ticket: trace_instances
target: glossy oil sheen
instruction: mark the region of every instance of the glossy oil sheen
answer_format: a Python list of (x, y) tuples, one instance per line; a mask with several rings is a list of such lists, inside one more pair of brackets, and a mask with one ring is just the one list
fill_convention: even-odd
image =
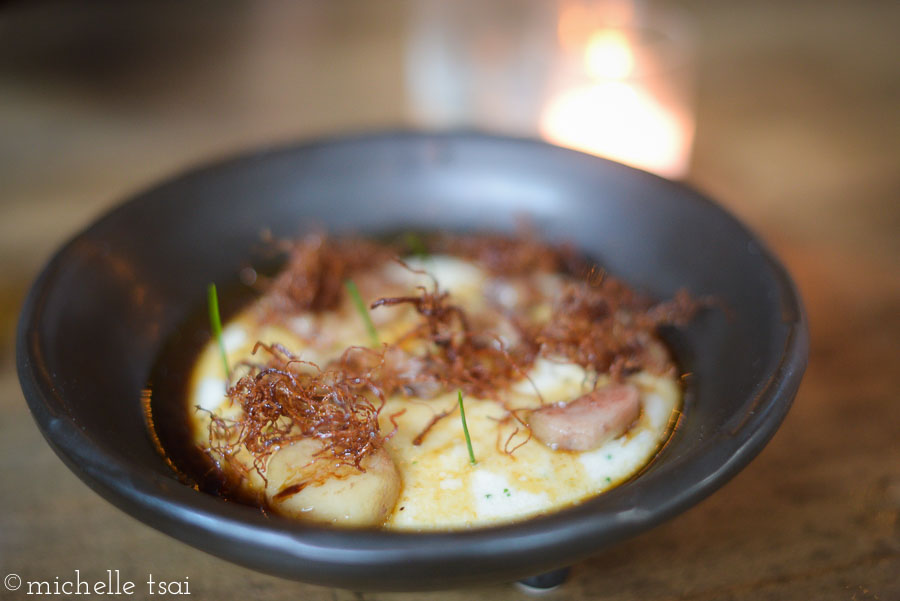
[[(266, 572), (314, 583), (366, 590), (421, 590), (514, 580), (568, 565), (607, 545), (644, 530), (698, 502), (728, 480), (760, 451), (784, 418), (799, 385), (809, 351), (804, 309), (784, 269), (751, 233), (726, 212), (688, 188), (618, 164), (536, 142), (471, 134), (390, 133), (318, 142), (248, 155), (181, 175), (121, 205), (74, 238), (50, 261), (30, 292), (19, 323), (17, 357), (20, 380), (36, 422), (52, 447), (73, 471), (104, 497), (144, 522), (211, 553)], [(203, 300), (208, 281), (229, 281), (259, 248), (260, 230), (267, 228), (284, 237), (315, 227), (377, 234), (407, 229), (512, 229), (521, 215), (528, 216), (544, 238), (571, 240), (634, 286), (662, 299), (682, 288), (721, 299), (731, 312), (708, 311), (679, 335), (682, 367), (693, 373), (688, 383), (684, 419), (658, 459), (639, 478), (566, 511), (516, 524), (463, 532), (418, 534), (375, 531), (342, 531), (295, 523), (199, 493), (180, 483), (155, 449), (145, 426), (140, 395), (163, 344)]]

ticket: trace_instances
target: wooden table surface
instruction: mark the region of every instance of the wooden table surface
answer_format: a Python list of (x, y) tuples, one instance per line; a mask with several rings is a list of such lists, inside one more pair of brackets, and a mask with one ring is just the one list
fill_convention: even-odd
[[(574, 566), (569, 582), (545, 599), (824, 600), (900, 600), (900, 177), (900, 4), (888, 2), (696, 2), (685, 3), (695, 16), (698, 45), (698, 132), (689, 182), (709, 193), (754, 228), (784, 261), (801, 289), (810, 316), (812, 345), (810, 366), (793, 408), (774, 439), (751, 465), (711, 497), (667, 523)], [(0, 379), (0, 576), (16, 573), (26, 580), (72, 579), (76, 569), (93, 576), (118, 568), (125, 578), (189, 579), (193, 599), (518, 599), (524, 593), (510, 585), (421, 594), (356, 593), (289, 582), (231, 565), (169, 538), (113, 508), (73, 476), (42, 439), (27, 410), (15, 376), (13, 332), (27, 286), (54, 248), (122, 197), (185, 167), (256, 146), (322, 134), (409, 124), (403, 88), (404, 5), (361, 2), (290, 4), (197, 3), (189, 12), (176, 3), (11, 3), (0, 8)], [(0, 599), (26, 599), (25, 594), (0, 588)]]

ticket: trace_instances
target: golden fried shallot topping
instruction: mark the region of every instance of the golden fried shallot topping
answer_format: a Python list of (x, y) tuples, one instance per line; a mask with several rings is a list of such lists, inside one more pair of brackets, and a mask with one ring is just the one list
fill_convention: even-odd
[[(269, 358), (255, 365), (228, 390), (228, 397), (242, 408), (241, 416), (232, 422), (212, 414), (210, 426), (211, 451), (226, 459), (242, 447), (254, 455), (254, 466), (262, 477), (267, 459), (276, 449), (303, 438), (316, 438), (323, 443), (322, 456), (359, 470), (363, 459), (383, 446), (386, 437), (380, 432), (378, 418), (386, 398), (397, 393), (426, 399), (457, 389), (469, 397), (500, 400), (509, 386), (523, 379), (538, 356), (576, 363), (597, 373), (610, 373), (615, 381), (641, 368), (660, 375), (675, 370), (670, 356), (655, 334), (659, 325), (685, 324), (702, 305), (683, 290), (672, 300), (655, 305), (618, 280), (600, 273), (569, 246), (550, 245), (526, 234), (517, 237), (495, 234), (454, 235), (442, 234), (429, 239), (429, 251), (447, 252), (476, 262), (494, 274), (523, 279), (549, 273), (588, 274), (564, 284), (552, 300), (549, 318), (537, 319), (531, 313), (508, 308), (505, 314), (497, 313), (516, 334), (512, 343), (484, 325), (484, 316), (471, 316), (435, 283), (431, 288), (419, 287), (416, 295), (379, 298), (370, 309), (407, 304), (413, 307), (420, 317), (419, 323), (393, 343), (376, 348), (351, 347), (324, 368), (305, 363), (280, 346), (257, 343)], [(339, 304), (345, 278), (395, 259), (393, 246), (359, 238), (331, 238), (317, 234), (303, 238), (291, 246), (287, 266), (271, 284), (264, 301), (271, 315), (327, 310)], [(450, 412), (438, 414), (416, 440), (419, 444), (431, 427)], [(516, 426), (503, 446), (507, 453), (518, 430)], [(506, 421), (526, 427), (519, 415), (512, 415)]]
[(227, 455), (242, 446), (255, 456), (254, 467), (263, 477), (266, 460), (274, 451), (299, 439), (314, 438), (323, 442), (323, 455), (341, 464), (359, 468), (363, 459), (383, 445), (384, 437), (379, 434), (378, 417), (385, 398), (379, 386), (364, 375), (350, 373), (340, 368), (321, 369), (301, 361), (279, 345), (270, 346), (257, 342), (254, 354), (261, 348), (268, 354), (268, 361), (251, 367), (250, 373), (240, 378), (227, 392), (229, 399), (243, 409), (240, 418), (232, 422), (214, 416), (210, 426), (210, 438), (220, 445), (211, 449)]
[(288, 314), (309, 311), (316, 312), (334, 308), (339, 304), (344, 292), (344, 281), (356, 272), (385, 262), (395, 255), (395, 250), (389, 245), (362, 238), (353, 237), (335, 238), (320, 234), (308, 235), (289, 245), (287, 251), (288, 257), (286, 266), (270, 285), (266, 295), (269, 310), (274, 314)]

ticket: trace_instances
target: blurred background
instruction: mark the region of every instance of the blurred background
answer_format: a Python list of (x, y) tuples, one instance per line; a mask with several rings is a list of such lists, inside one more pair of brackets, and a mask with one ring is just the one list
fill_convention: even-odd
[(684, 515), (573, 568), (571, 580), (547, 599), (900, 599), (900, 377), (896, 358), (900, 329), (900, 3), (876, 0), (635, 2), (630, 0), (336, 1), (326, 2), (0, 2), (0, 542), (0, 572), (40, 578), (117, 568), (136, 577), (151, 571), (173, 580), (189, 576), (197, 598), (340, 599), (515, 599), (523, 594), (510, 586), (423, 595), (357, 594), (281, 581), (224, 563), (167, 538), (118, 512), (76, 480), (41, 439), (26, 410), (14, 372), (15, 321), (28, 286), (55, 248), (121, 199), (179, 171), (247, 150), (325, 136), (391, 128), (468, 128), (542, 139), (626, 162), (700, 188), (749, 224), (785, 262), (805, 298), (813, 332), (811, 363), (794, 408), (770, 446), (732, 483)]

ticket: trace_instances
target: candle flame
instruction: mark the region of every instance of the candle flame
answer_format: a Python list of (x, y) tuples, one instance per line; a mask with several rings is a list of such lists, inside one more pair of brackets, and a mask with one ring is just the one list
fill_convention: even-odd
[(626, 36), (621, 31), (611, 30), (600, 30), (593, 34), (590, 38), (585, 49), (584, 60), (587, 73), (594, 78), (603, 79), (620, 79), (628, 77), (634, 69), (634, 57)]
[[(625, 30), (609, 26), (591, 31), (589, 35), (581, 37), (580, 61), (584, 80), (561, 90), (547, 102), (541, 114), (539, 129), (544, 138), (553, 143), (613, 159), (669, 177), (680, 177), (685, 173), (694, 129), (688, 119), (653, 95), (647, 86), (652, 83), (636, 78), (638, 58)], [(569, 14), (561, 15), (560, 33), (567, 33), (569, 45), (578, 30), (577, 18), (578, 11), (571, 10)]]

